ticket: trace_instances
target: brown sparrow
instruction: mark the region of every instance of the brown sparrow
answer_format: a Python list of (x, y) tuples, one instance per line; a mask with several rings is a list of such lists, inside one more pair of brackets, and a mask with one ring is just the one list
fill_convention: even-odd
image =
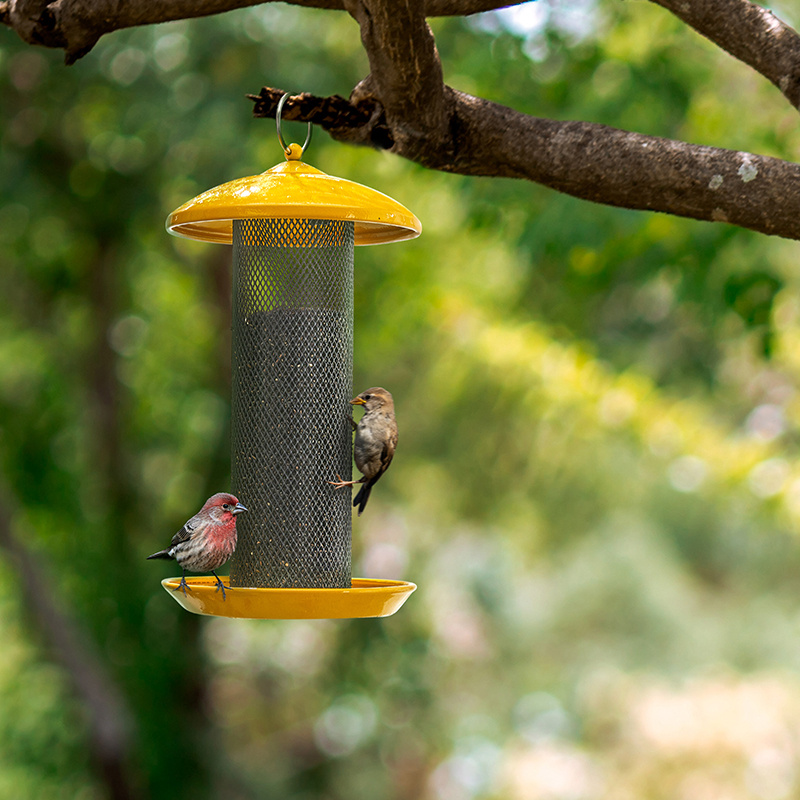
[(366, 506), (372, 488), (388, 468), (393, 458), (398, 438), (392, 395), (385, 388), (373, 387), (363, 392), (349, 402), (353, 405), (364, 406), (365, 413), (355, 427), (354, 456), (356, 465), (363, 477), (356, 481), (344, 481), (337, 475), (337, 481), (329, 481), (336, 489), (363, 483), (360, 490), (353, 500), (353, 506), (358, 506), (359, 517)]

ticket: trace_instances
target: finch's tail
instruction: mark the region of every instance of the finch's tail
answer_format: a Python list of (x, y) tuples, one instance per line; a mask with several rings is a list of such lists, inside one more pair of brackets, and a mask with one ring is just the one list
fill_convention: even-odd
[(364, 484), (359, 491), (353, 500), (353, 505), (354, 507), (358, 506), (358, 515), (360, 516), (365, 508), (371, 492), (372, 484)]
[(160, 559), (171, 560), (174, 558), (169, 553), (168, 549), (160, 551), (149, 556), (148, 556), (146, 560), (155, 559)]

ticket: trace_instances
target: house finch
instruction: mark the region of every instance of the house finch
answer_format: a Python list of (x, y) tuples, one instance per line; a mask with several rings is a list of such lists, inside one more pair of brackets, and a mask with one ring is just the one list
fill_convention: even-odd
[(225, 588), (215, 570), (227, 561), (233, 553), (237, 545), (236, 515), (248, 510), (233, 495), (226, 493), (216, 493), (209, 498), (198, 513), (188, 520), (185, 524), (174, 536), (169, 547), (147, 557), (149, 559), (174, 559), (183, 570), (181, 581), (176, 590), (183, 588), (184, 595), (189, 588), (185, 582), (186, 569), (195, 572), (211, 572), (217, 580), (217, 590), (221, 589), (225, 600)]
[(349, 403), (364, 406), (365, 412), (356, 427), (354, 446), (354, 455), (356, 466), (364, 476), (357, 481), (344, 481), (337, 475), (337, 480), (329, 482), (337, 488), (359, 484), (363, 484), (353, 501), (353, 506), (358, 506), (359, 517), (366, 506), (372, 488), (388, 468), (393, 458), (398, 438), (392, 395), (385, 388), (373, 387), (363, 392)]

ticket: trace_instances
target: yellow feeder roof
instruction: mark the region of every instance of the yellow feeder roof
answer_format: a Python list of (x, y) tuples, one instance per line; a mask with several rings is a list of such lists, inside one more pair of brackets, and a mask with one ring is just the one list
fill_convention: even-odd
[(185, 203), (169, 215), (166, 225), (168, 231), (175, 235), (207, 242), (232, 244), (232, 219), (301, 219), (350, 220), (354, 222), (354, 239), (356, 246), (395, 242), (417, 237), (421, 232), (421, 223), (410, 211), (390, 197), (368, 187), (345, 179), (333, 177), (299, 160), (300, 146), (292, 144), (288, 160), (258, 175), (238, 179), (213, 188)]

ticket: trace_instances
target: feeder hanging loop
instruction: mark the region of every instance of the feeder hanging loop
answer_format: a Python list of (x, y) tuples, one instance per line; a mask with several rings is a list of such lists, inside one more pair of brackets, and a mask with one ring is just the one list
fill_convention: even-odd
[(287, 145), (282, 135), (281, 124), (281, 116), (283, 107), (290, 94), (286, 93), (279, 100), (276, 111), (276, 124), (278, 139), (288, 160), (299, 160), (307, 148), (311, 140), (312, 134), (312, 123), (308, 121), (308, 132), (305, 141), (297, 154), (297, 144)]

